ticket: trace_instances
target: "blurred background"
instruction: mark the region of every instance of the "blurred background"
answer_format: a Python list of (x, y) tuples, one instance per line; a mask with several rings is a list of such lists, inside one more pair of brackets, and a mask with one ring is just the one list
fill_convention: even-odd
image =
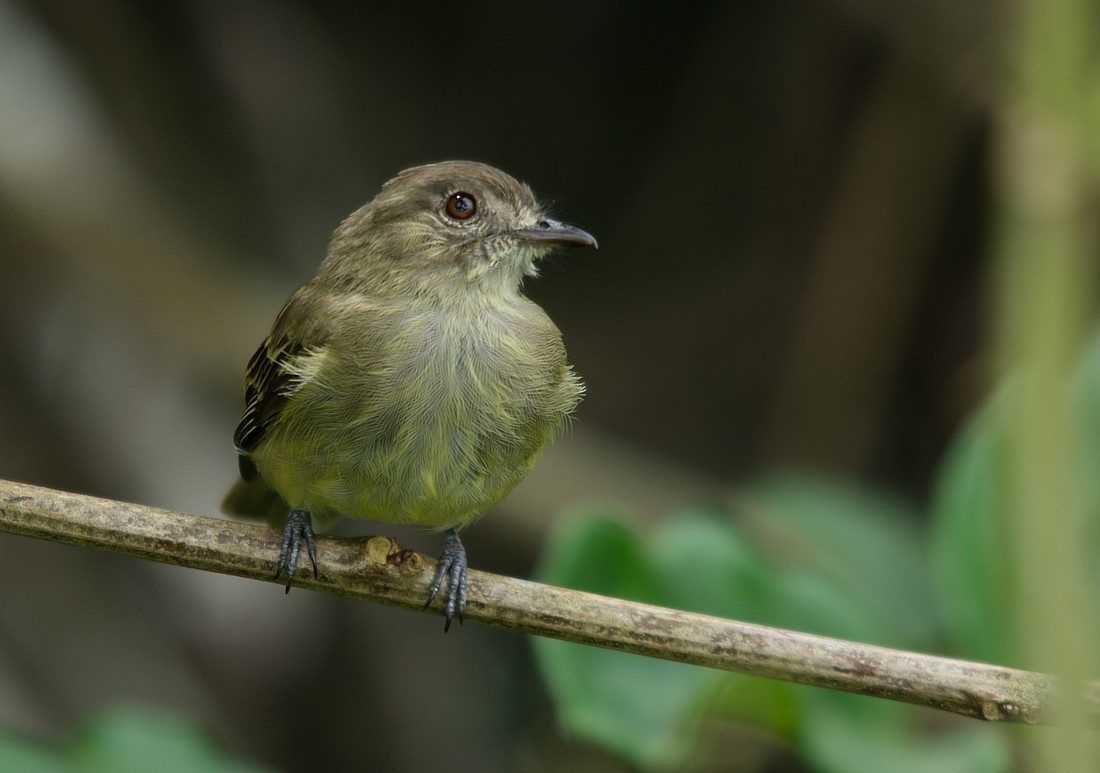
[[(923, 535), (945, 451), (991, 388), (990, 127), (1003, 84), (1004, 6), (990, 2), (823, 0), (667, 5), (615, 2), (429, 4), (182, 0), (172, 2), (0, 0), (0, 280), (3, 288), (0, 477), (214, 516), (237, 471), (231, 437), (241, 409), (242, 369), (288, 294), (316, 270), (331, 230), (401, 168), (455, 157), (489, 162), (528, 182), (560, 218), (596, 234), (601, 251), (554, 257), (527, 290), (556, 320), (588, 392), (573, 429), (515, 493), (464, 537), (474, 568), (531, 577), (562, 510), (606, 513), (641, 540), (681, 507), (709, 507), (707, 518), (734, 519), (762, 495), (754, 482), (793, 472), (847, 491), (882, 492), (898, 530)], [(106, 707), (132, 704), (191, 718), (231, 757), (271, 770), (616, 769), (683, 763), (683, 757), (630, 758), (561, 723), (556, 692), (524, 638), (469, 624), (443, 637), (439, 619), (334, 598), (0, 535), (0, 725), (36, 742), (62, 743)], [(704, 770), (827, 770), (804, 755), (788, 721), (748, 731), (725, 716), (692, 764)], [(439, 537), (351, 523), (341, 533), (387, 533), (435, 556)], [(958, 651), (933, 611), (917, 639), (926, 648)], [(798, 488), (811, 510), (820, 496)], [(921, 713), (918, 726), (947, 722)]]

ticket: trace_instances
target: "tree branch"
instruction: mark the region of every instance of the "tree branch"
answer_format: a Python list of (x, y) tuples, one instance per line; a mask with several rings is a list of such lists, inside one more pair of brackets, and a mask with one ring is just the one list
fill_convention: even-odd
[[(471, 570), (467, 619), (500, 628), (633, 653), (923, 705), (986, 720), (1033, 723), (1050, 722), (1056, 680), (1049, 675), (850, 642), (610, 598)], [(57, 491), (14, 482), (0, 481), (0, 531), (125, 554), (150, 560), (272, 582), (281, 535), (266, 526), (184, 514), (163, 509)], [(390, 538), (376, 536), (355, 539), (317, 538), (320, 578), (303, 573), (294, 585), (414, 610), (422, 609), (435, 560), (403, 548)], [(1085, 691), (1089, 715), (1100, 716), (1100, 688), (1091, 683)]]

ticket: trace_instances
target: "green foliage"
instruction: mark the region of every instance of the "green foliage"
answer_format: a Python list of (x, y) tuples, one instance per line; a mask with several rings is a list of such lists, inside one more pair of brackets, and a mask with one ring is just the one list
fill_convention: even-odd
[(0, 730), (0, 769), (28, 773), (56, 773), (76, 770), (62, 753), (5, 730)]
[(7, 731), (0, 731), (0, 770), (24, 773), (156, 773), (259, 773), (263, 768), (229, 759), (207, 732), (191, 721), (144, 708), (117, 708), (99, 713), (79, 730), (69, 742), (58, 748), (35, 742)]
[(1015, 662), (1014, 637), (1010, 636), (1015, 579), (1008, 558), (1011, 554), (1010, 536), (1007, 532), (1005, 490), (1008, 473), (1008, 440), (1002, 418), (1012, 404), (1003, 393), (983, 410), (961, 436), (949, 453), (943, 465), (932, 507), (932, 552), (941, 608), (949, 623), (957, 649), (968, 657), (994, 663), (1009, 664)]
[[(792, 628), (807, 624), (813, 632), (879, 644), (924, 649), (933, 646), (938, 626), (935, 617), (931, 589), (925, 570), (925, 546), (914, 509), (902, 500), (878, 493), (859, 490), (826, 480), (776, 475), (746, 489), (745, 515), (741, 517), (763, 550), (768, 552), (772, 566), (768, 584), (775, 592), (769, 603), (767, 623)], [(774, 580), (782, 587), (775, 591)]]
[[(750, 552), (714, 518), (702, 513), (685, 515), (678, 528), (666, 529), (654, 539), (655, 551), (646, 551), (625, 525), (603, 514), (578, 515), (563, 522), (551, 544), (539, 575), (544, 581), (618, 597), (734, 616), (756, 610), (761, 574)], [(721, 674), (675, 662), (651, 660), (538, 638), (535, 643), (541, 666), (557, 701), (563, 724), (583, 737), (596, 740), (635, 763), (669, 766), (685, 758), (691, 749), (690, 724), (701, 697), (718, 688)]]
[[(560, 521), (538, 573), (542, 581), (641, 601), (810, 632), (913, 649), (934, 650), (943, 639), (931, 579), (925, 570), (926, 545), (911, 507), (895, 498), (858, 491), (825, 480), (775, 475), (741, 491), (736, 514), (695, 509), (669, 516), (644, 540), (613, 513), (598, 509), (577, 511)], [(706, 740), (702, 728), (730, 722), (747, 723), (788, 745), (811, 769), (825, 771), (1008, 771), (1009, 747), (999, 728), (961, 721), (929, 728), (929, 711), (893, 703), (538, 638), (534, 643), (540, 668), (558, 707), (560, 722), (567, 733), (609, 749), (643, 769), (680, 767), (705, 758)]]
[(1002, 728), (963, 720), (934, 732), (920, 725), (921, 717), (927, 718), (927, 711), (906, 705), (840, 693), (806, 688), (802, 691), (804, 719), (798, 745), (803, 757), (816, 770), (859, 773), (1001, 773), (1012, 769), (1011, 751)]
[[(973, 420), (949, 452), (941, 468), (932, 506), (931, 539), (939, 606), (944, 612), (956, 651), (968, 658), (1028, 668), (1026, 654), (1018, 650), (1019, 629), (1014, 617), (1022, 590), (1014, 567), (1009, 498), (1013, 489), (1011, 433), (1013, 418), (1018, 411), (1022, 382), (1018, 379), (1003, 386)], [(1085, 351), (1072, 383), (1066, 386), (1065, 395), (1072, 415), (1081, 418), (1079, 426), (1082, 456), (1079, 462), (1084, 474), (1069, 477), (1080, 489), (1072, 499), (1083, 502), (1087, 532), (1081, 548), (1090, 558), (1090, 563), (1100, 569), (1100, 477), (1093, 472), (1100, 469), (1100, 334)]]

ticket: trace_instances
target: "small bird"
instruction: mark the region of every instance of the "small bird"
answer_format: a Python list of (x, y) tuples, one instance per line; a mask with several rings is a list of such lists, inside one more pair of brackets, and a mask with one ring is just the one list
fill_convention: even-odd
[(485, 513), (522, 481), (545, 446), (558, 435), (583, 395), (584, 386), (569, 364), (559, 330), (543, 310), (521, 292), (524, 278), (537, 276), (538, 261), (555, 248), (598, 247), (590, 233), (550, 219), (529, 188), (498, 169), (476, 162), (451, 161), (406, 169), (384, 185), (376, 198), (349, 216), (335, 231), (317, 275), (292, 294), (247, 366), (244, 381), (245, 410), (234, 435), (241, 477), (222, 503), (227, 514), (285, 518), (276, 575), (285, 574), (288, 593), (304, 545), (317, 575), (314, 532), (342, 517), (421, 525), (446, 532), (443, 549), (430, 586), (426, 608), (445, 584), (444, 631), (457, 614), (460, 623), (467, 599), (467, 557), (457, 531)]

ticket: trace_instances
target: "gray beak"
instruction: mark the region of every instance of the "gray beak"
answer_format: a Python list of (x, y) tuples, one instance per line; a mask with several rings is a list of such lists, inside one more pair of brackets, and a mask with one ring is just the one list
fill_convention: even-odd
[(561, 248), (588, 247), (598, 249), (598, 243), (592, 235), (578, 228), (551, 219), (541, 219), (534, 228), (515, 231), (517, 236), (531, 243)]

